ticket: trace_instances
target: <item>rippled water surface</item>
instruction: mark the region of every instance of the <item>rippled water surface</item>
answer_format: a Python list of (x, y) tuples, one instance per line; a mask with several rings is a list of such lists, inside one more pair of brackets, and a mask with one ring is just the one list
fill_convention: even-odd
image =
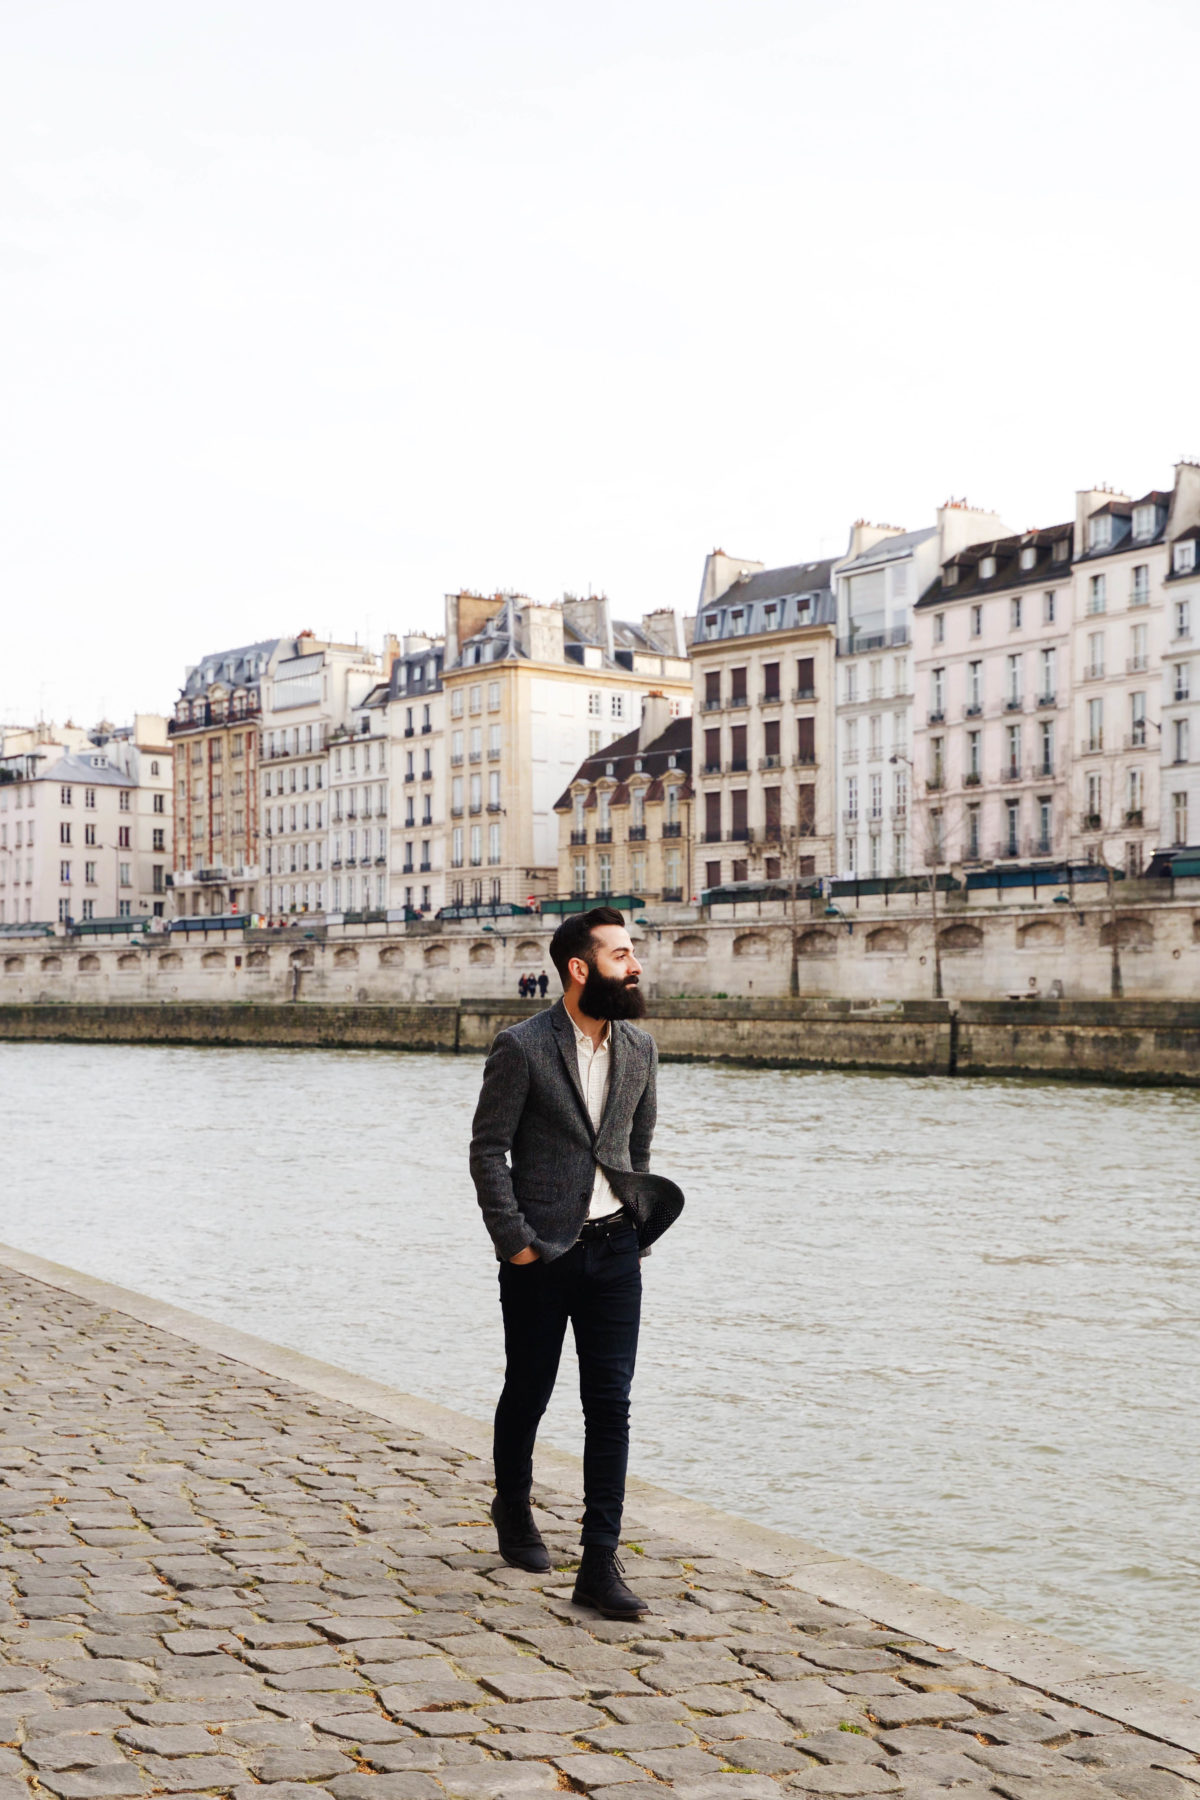
[[(810, 1072), (756, 1072), (712, 1066), (664, 1066), (655, 1162), (688, 1190), (688, 1212), (646, 1265), (647, 1311), (635, 1401), (634, 1470), (662, 1484), (1159, 1670), (1199, 1681), (1197, 1507), (1200, 1095)], [(480, 1416), (489, 1415), (501, 1369), (495, 1269), (466, 1170), (466, 1147), (480, 1061), (393, 1053), (0, 1044), (4, 1112), (0, 1236), (10, 1243), (134, 1287)], [(566, 1361), (545, 1437), (577, 1449), (576, 1409)]]

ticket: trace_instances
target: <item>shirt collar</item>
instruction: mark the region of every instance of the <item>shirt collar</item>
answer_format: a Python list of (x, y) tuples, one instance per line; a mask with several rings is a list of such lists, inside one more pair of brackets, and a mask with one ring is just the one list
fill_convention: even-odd
[[(581, 1030), (569, 1012), (566, 1012), (574, 1033), (577, 1049), (586, 1045), (590, 1053), (593, 1051), (592, 1041), (587, 1033)], [(608, 1049), (611, 1038), (611, 1021), (606, 1021), (604, 1035), (594, 1049), (594, 1053), (598, 1054)]]

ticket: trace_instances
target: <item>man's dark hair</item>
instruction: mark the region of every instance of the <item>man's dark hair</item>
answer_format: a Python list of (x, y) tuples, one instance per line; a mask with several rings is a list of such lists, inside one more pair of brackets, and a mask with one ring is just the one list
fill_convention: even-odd
[(582, 958), (591, 965), (592, 957), (592, 933), (595, 928), (607, 925), (625, 926), (625, 921), (621, 912), (610, 906), (598, 906), (586, 912), (566, 915), (550, 941), (549, 954), (563, 984), (564, 990), (569, 986), (570, 979), (568, 965), (573, 958)]

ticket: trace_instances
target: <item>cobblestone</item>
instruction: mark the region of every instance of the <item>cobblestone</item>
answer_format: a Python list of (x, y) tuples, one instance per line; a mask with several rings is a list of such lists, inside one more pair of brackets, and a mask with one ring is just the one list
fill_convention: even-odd
[(488, 1468), (473, 1457), (35, 1281), (5, 1272), (0, 1292), (0, 1800), (126, 1800), (163, 1793), (254, 1800), (505, 1800), (561, 1789), (641, 1800), (786, 1800), (792, 1795), (900, 1796), (902, 1800), (1184, 1800), (1200, 1793), (1200, 1759), (771, 1578), (652, 1534), (622, 1553), (654, 1612), (635, 1626), (603, 1621), (571, 1605), (568, 1566), (576, 1551), (576, 1505), (546, 1490), (535, 1497), (556, 1566), (544, 1580), (503, 1566), (490, 1533)]

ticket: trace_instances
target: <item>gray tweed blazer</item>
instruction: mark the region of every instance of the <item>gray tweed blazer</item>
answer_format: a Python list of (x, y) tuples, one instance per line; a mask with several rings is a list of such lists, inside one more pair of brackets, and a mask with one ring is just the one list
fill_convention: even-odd
[(675, 1183), (649, 1172), (650, 1148), (656, 1120), (657, 1048), (649, 1034), (624, 1020), (611, 1025), (609, 1095), (598, 1132), (593, 1130), (580, 1084), (573, 1026), (562, 1000), (497, 1034), (489, 1054), (473, 1125), (470, 1165), (479, 1204), (498, 1257), (506, 1261), (529, 1245), (549, 1262), (571, 1249), (587, 1216), (597, 1164), (604, 1169), (613, 1189), (634, 1218), (643, 1250), (679, 1216), (684, 1198)]

